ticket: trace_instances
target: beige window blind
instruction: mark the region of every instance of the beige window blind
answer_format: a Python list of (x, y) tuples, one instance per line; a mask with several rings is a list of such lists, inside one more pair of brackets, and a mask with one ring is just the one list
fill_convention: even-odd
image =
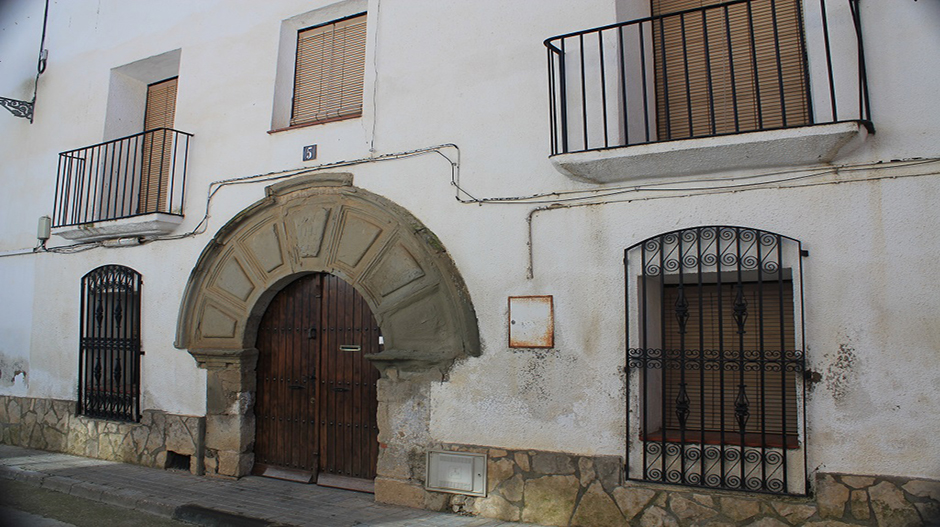
[(342, 20), (300, 31), (298, 37), (291, 125), (307, 124), (360, 116), (362, 112), (364, 69), (366, 41), (366, 15), (362, 14)]
[[(744, 327), (743, 343), (733, 316), (737, 285), (731, 284), (704, 284), (700, 292), (698, 284), (685, 285), (684, 290), (689, 312), (684, 340), (680, 335), (674, 307), (679, 297), (679, 286), (665, 286), (666, 311), (664, 348), (674, 350), (724, 350), (726, 355), (743, 350), (753, 352), (766, 351), (764, 356), (779, 359), (779, 350), (794, 350), (794, 311), (792, 282), (784, 280), (781, 294), (780, 282), (764, 282), (762, 289), (755, 283), (744, 283), (742, 292), (747, 304), (748, 317)], [(735, 417), (735, 403), (741, 378), (739, 362), (720, 370), (718, 361), (707, 361), (703, 364), (691, 359), (685, 365), (683, 378), (681, 364), (673, 363), (674, 368), (666, 368), (664, 375), (667, 413), (665, 420), (667, 429), (679, 430), (679, 422), (675, 410), (675, 402), (679, 394), (679, 384), (684, 380), (691, 404), (686, 431), (702, 431), (703, 415), (705, 432), (740, 432)], [(759, 434), (763, 431), (768, 434), (782, 434), (793, 435), (797, 430), (796, 373), (787, 371), (780, 363), (760, 367), (758, 361), (746, 362), (744, 368), (744, 381), (750, 414), (746, 428), (746, 433)], [(706, 358), (717, 358), (717, 354), (706, 354)], [(698, 358), (697, 351), (686, 356)], [(756, 354), (745, 354), (753, 359)]]
[(143, 135), (141, 175), (141, 181), (139, 193), (139, 213), (166, 212), (167, 197), (173, 150), (173, 135), (169, 130), (173, 129), (177, 91), (177, 77), (148, 86), (144, 125), (145, 132), (151, 132)]
[[(752, 0), (747, 2), (653, 20), (652, 24), (659, 140), (667, 140), (804, 125), (810, 123), (800, 0)], [(722, 5), (722, 0), (652, 0), (652, 15), (666, 15), (688, 9)]]

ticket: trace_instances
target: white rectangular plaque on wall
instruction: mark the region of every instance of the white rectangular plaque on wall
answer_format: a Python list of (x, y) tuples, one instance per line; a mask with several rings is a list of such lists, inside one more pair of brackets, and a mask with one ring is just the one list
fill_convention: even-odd
[(487, 476), (486, 472), (487, 458), (485, 454), (461, 452), (428, 451), (426, 489), (436, 491), (485, 497)]
[(554, 348), (553, 296), (549, 295), (545, 296), (529, 296), (509, 297), (509, 348)]

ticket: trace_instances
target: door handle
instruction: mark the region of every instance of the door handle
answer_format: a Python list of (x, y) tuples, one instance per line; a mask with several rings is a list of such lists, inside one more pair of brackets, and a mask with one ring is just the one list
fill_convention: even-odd
[(317, 337), (317, 331), (316, 327), (310, 327), (308, 330), (308, 339), (316, 339)]

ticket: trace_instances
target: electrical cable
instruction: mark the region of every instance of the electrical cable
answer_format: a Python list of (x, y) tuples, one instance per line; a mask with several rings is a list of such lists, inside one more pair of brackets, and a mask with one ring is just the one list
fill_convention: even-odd
[[(558, 191), (521, 196), (478, 198), (460, 185), (461, 150), (455, 143), (445, 143), (434, 146), (352, 160), (344, 160), (307, 167), (299, 167), (209, 182), (207, 192), (205, 213), (193, 229), (185, 233), (141, 238), (141, 243), (182, 239), (199, 235), (207, 231), (212, 199), (223, 188), (228, 186), (273, 181), (344, 167), (433, 154), (440, 155), (451, 167), (451, 184), (455, 189), (455, 199), (462, 204), (545, 205), (531, 210), (527, 216), (530, 229), (529, 244), (531, 253), (531, 219), (540, 211), (660, 199), (713, 194), (755, 189), (790, 188), (823, 184), (836, 184), (848, 181), (831, 181), (798, 185), (774, 186), (845, 172), (853, 172), (878, 168), (900, 168), (930, 164), (940, 162), (940, 158), (922, 158), (900, 159), (882, 162), (836, 165), (808, 172), (804, 167), (763, 173), (719, 178), (699, 178), (668, 187), (661, 183), (576, 190)], [(77, 244), (47, 248), (43, 245), (32, 251), (70, 254), (104, 246), (101, 242), (85, 242)], [(627, 198), (621, 196), (641, 192), (687, 193), (679, 195), (651, 196), (644, 198)], [(724, 181), (747, 181), (741, 184), (690, 186), (686, 185)], [(796, 176), (756, 181), (748, 181), (782, 174), (800, 174)], [(881, 176), (857, 181), (898, 178), (907, 176)], [(444, 149), (452, 149), (456, 154), (454, 159), (443, 153)], [(608, 199), (619, 195), (622, 199)]]

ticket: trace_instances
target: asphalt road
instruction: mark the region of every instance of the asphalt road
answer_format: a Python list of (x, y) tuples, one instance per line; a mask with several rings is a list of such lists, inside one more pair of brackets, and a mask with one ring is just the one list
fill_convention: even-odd
[(96, 502), (14, 481), (0, 479), (0, 527), (138, 527), (173, 527), (186, 526), (191, 527), (193, 525), (137, 511)]

